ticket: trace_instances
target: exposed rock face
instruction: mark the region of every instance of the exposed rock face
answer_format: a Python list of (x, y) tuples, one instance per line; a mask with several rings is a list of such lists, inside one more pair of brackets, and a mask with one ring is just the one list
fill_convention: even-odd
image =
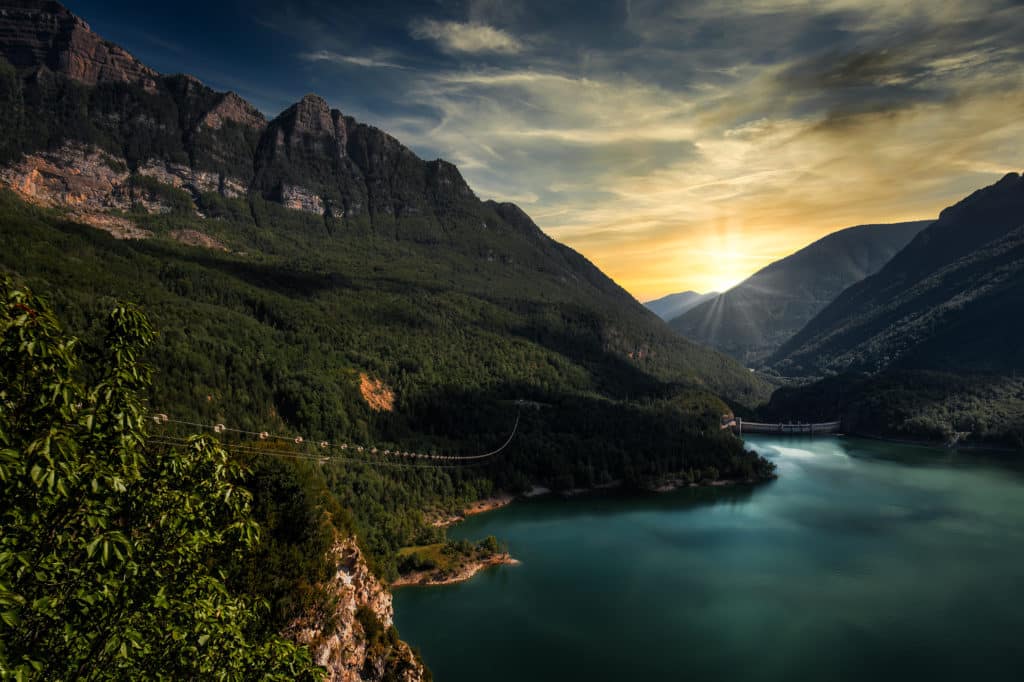
[[(480, 211), (480, 204), (455, 166), (440, 160), (425, 162), (392, 136), (334, 110), (319, 96), (309, 94), (269, 123), (257, 109), (234, 93), (217, 93), (188, 75), (163, 76), (143, 65), (124, 50), (92, 33), (87, 24), (56, 2), (40, 0), (5, 0), (0, 11), (0, 54), (16, 67), (22, 90), (13, 92), (8, 148), (34, 155), (54, 144), (52, 135), (26, 136), (17, 132), (40, 130), (30, 111), (19, 121), (23, 101), (38, 102), (45, 121), (58, 110), (56, 135), (76, 136), (66, 141), (102, 147), (141, 173), (194, 193), (215, 191), (230, 199), (253, 192), (293, 209), (324, 216), (331, 228), (339, 222), (377, 229), (382, 234), (435, 242), (465, 215)], [(68, 113), (68, 99), (60, 96), (63, 78), (108, 90), (113, 82), (143, 87), (152, 97), (142, 98), (137, 91), (112, 90), (92, 104)], [(64, 127), (60, 122), (66, 118), (82, 122), (78, 127)], [(111, 208), (122, 208), (121, 201), (107, 200)]]
[(23, 0), (19, 2), (8, 2), (0, 10), (0, 52), (14, 67), (23, 68), (43, 65), (74, 80), (90, 85), (100, 82), (128, 82), (138, 84), (150, 91), (155, 91), (158, 74), (144, 65), (123, 49), (97, 36), (86, 23), (58, 3), (41, 0)]
[(140, 175), (148, 176), (168, 185), (193, 192), (216, 192), (228, 198), (233, 198), (244, 196), (247, 189), (241, 180), (237, 178), (226, 177), (221, 174), (193, 169), (185, 165), (151, 159), (139, 167), (137, 171)]
[(76, 144), (69, 144), (56, 151), (25, 156), (19, 163), (0, 169), (0, 180), (24, 198), (39, 205), (81, 207), (97, 210), (110, 208), (125, 209), (130, 207), (127, 198), (121, 190), (129, 178), (127, 167), (123, 162), (108, 154)]
[(280, 200), (284, 206), (290, 209), (323, 215), (325, 211), (323, 199), (309, 190), (303, 187), (290, 185), (283, 185), (281, 189)]
[[(131, 208), (135, 200), (127, 183), (129, 176), (126, 166), (110, 155), (78, 145), (70, 144), (57, 151), (25, 156), (19, 163), (0, 169), (0, 181), (29, 202), (42, 206), (67, 208), (74, 219), (106, 231), (119, 239), (138, 239), (151, 237), (152, 233), (125, 218), (108, 214), (111, 209), (126, 210)], [(161, 204), (141, 195), (135, 198), (153, 212), (161, 212), (167, 209)]]
[(266, 196), (277, 199), (290, 208), (341, 218), (361, 215), (366, 205), (366, 193), (361, 181), (359, 170), (348, 157), (348, 122), (338, 111), (332, 111), (323, 99), (315, 95), (308, 95), (269, 123), (256, 152), (256, 184)]
[(256, 108), (233, 92), (228, 92), (221, 96), (220, 100), (214, 106), (202, 119), (202, 125), (215, 130), (220, 129), (228, 120), (247, 127), (259, 130), (265, 127), (267, 122), (264, 116)]
[[(165, 213), (171, 208), (156, 197), (132, 185), (125, 160), (97, 149), (69, 142), (55, 151), (26, 155), (19, 162), (0, 169), (0, 180), (28, 201), (40, 205), (78, 208), (85, 212), (100, 212), (113, 209), (125, 211), (140, 207), (152, 213)], [(243, 196), (246, 189), (239, 180), (204, 171), (198, 171), (181, 164), (151, 160), (138, 168), (137, 173), (173, 187), (194, 192), (218, 192), (227, 197)]]
[[(19, 162), (0, 168), (0, 183), (9, 187), (27, 201), (41, 206), (66, 208), (74, 219), (104, 230), (121, 239), (138, 239), (152, 237), (152, 233), (123, 216), (111, 215), (110, 211), (144, 210), (148, 213), (166, 213), (172, 209), (161, 197), (147, 189), (133, 185), (125, 160), (84, 145), (69, 143), (55, 151), (26, 155)], [(244, 195), (245, 189), (239, 181), (208, 172), (196, 171), (180, 164), (151, 161), (138, 169), (137, 174), (153, 178), (164, 184), (192, 192), (216, 191), (228, 197)], [(172, 233), (171, 237), (185, 244), (223, 250), (228, 250), (221, 242), (195, 230), (180, 230)]]
[(327, 584), (320, 586), (327, 595), (314, 611), (303, 614), (290, 625), (286, 634), (298, 642), (309, 647), (316, 662), (327, 669), (329, 682), (357, 682), (382, 679), (387, 675), (404, 682), (416, 682), (423, 679), (424, 669), (409, 647), (402, 641), (393, 644), (370, 641), (357, 613), (361, 608), (368, 609), (385, 630), (393, 625), (393, 610), (391, 593), (371, 573), (353, 537), (338, 539), (331, 551), (336, 563), (336, 572)]

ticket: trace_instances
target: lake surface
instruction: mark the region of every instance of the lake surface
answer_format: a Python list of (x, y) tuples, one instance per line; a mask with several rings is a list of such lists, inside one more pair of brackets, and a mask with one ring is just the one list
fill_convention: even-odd
[(615, 496), (533, 500), (473, 518), (451, 530), (452, 537), (480, 538), (491, 533), (506, 541), (522, 565), (495, 567), (460, 585), (396, 590), (396, 622), (403, 638), (419, 648), (438, 682), (582, 680), (1024, 680), (1024, 471), (1019, 467), (973, 455), (851, 439), (748, 437), (747, 443), (778, 464), (779, 480), (752, 488), (689, 489), (664, 495), (637, 497)]

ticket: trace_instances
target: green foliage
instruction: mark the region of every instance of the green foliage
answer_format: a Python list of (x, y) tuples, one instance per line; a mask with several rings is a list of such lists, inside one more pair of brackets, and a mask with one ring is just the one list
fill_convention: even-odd
[(139, 360), (155, 338), (147, 319), (134, 308), (119, 306), (109, 316), (102, 345), (92, 352), (62, 330), (45, 303), (5, 279), (0, 284), (0, 437), (0, 615), (0, 672), (22, 679), (239, 678), (293, 679), (318, 676), (305, 651), (275, 636), (253, 636), (261, 610), (257, 602), (227, 590), (221, 565), (257, 544), (260, 530), (251, 517), (249, 493), (239, 485), (246, 471), (208, 438), (192, 438), (186, 447), (170, 449), (147, 445), (143, 396), (150, 386), (151, 370)]
[[(398, 548), (443, 541), (443, 533), (424, 522), (423, 510), (454, 510), (499, 488), (517, 492), (537, 483), (567, 490), (621, 479), (637, 485), (672, 472), (716, 466), (724, 477), (741, 477), (761, 467), (736, 439), (718, 431), (718, 418), (727, 407), (706, 388), (712, 384), (738, 397), (752, 386), (748, 372), (719, 356), (695, 348), (649, 317), (591, 287), (565, 285), (549, 254), (532, 252), (518, 236), (498, 233), (490, 236), (495, 250), (515, 254), (510, 263), (482, 258), (469, 241), (434, 246), (356, 235), (328, 235), (321, 219), (260, 200), (220, 200), (225, 212), (257, 223), (179, 215), (148, 216), (146, 226), (159, 230), (192, 227), (226, 240), (237, 253), (224, 254), (159, 240), (123, 242), (25, 204), (0, 191), (0, 229), (9, 248), (0, 253), (0, 263), (48, 292), (72, 327), (98, 344), (102, 332), (91, 322), (115, 296), (142, 303), (162, 333), (150, 356), (160, 371), (150, 393), (151, 403), (184, 418), (254, 430), (298, 431), (310, 441), (323, 439), (411, 450), (473, 455), (490, 450), (507, 438), (516, 414), (515, 398), (527, 399), (516, 440), (500, 457), (468, 470), (393, 470), (356, 462), (333, 464), (323, 471), (324, 484), (342, 509), (351, 510), (353, 527), (378, 576), (395, 578)], [(373, 412), (359, 393), (361, 372), (381, 378), (396, 394), (395, 412)], [(627, 356), (637, 346), (648, 348), (642, 360)], [(275, 604), (284, 590), (274, 588), (266, 597)]]
[(415, 573), (428, 573), (433, 579), (442, 580), (462, 572), (469, 564), (488, 561), (498, 555), (508, 551), (507, 547), (494, 536), (490, 536), (476, 543), (465, 539), (444, 541), (431, 544), (402, 548), (398, 553), (398, 571), (403, 576)]
[(129, 179), (129, 185), (133, 190), (146, 196), (149, 200), (158, 201), (169, 206), (172, 212), (179, 213), (191, 213), (193, 209), (193, 203), (191, 195), (185, 191), (166, 184), (150, 176), (138, 174), (132, 174)]
[(914, 370), (889, 370), (874, 376), (848, 374), (828, 378), (805, 385), (779, 389), (760, 415), (769, 421), (809, 420), (826, 421), (841, 416), (845, 431), (864, 435), (945, 443), (959, 434), (958, 442), (968, 445), (985, 445), (1024, 449), (1024, 378)]

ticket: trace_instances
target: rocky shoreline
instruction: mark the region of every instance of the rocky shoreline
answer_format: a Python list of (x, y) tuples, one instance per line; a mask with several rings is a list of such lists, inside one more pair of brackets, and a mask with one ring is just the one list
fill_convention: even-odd
[(461, 514), (455, 514), (443, 515), (430, 521), (432, 526), (439, 527), (447, 527), (465, 520), (467, 517), (499, 509), (512, 503), (518, 497), (510, 494), (500, 494), (473, 502), (468, 506), (462, 510)]
[(440, 572), (435, 570), (431, 571), (418, 571), (401, 576), (390, 584), (392, 588), (412, 585), (429, 586), (453, 584), (469, 580), (480, 571), (493, 566), (502, 565), (520, 565), (520, 561), (513, 558), (507, 551), (482, 559), (470, 561), (453, 573)]

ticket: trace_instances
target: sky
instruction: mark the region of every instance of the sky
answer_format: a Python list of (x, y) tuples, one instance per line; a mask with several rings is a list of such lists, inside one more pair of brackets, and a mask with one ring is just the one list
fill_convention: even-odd
[(933, 218), (946, 206), (1024, 164), (1024, 0), (616, 0), (503, 0), (329, 2), (318, 0), (226, 2), (69, 0), (65, 3), (100, 33), (162, 73), (188, 72), (217, 89), (236, 91), (272, 118), (310, 91), (322, 95), (335, 108), (388, 131), (420, 155), (455, 162), (479, 197), (517, 202), (550, 235), (583, 253), (641, 301), (681, 290), (722, 291), (768, 264), (837, 229), (852, 225)]

